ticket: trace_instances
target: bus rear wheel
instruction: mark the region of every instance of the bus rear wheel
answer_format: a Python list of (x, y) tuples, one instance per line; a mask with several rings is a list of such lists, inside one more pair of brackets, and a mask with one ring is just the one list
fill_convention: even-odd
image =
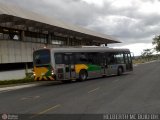
[(88, 76), (87, 71), (85, 70), (81, 70), (79, 74), (79, 80), (82, 81), (86, 80)]

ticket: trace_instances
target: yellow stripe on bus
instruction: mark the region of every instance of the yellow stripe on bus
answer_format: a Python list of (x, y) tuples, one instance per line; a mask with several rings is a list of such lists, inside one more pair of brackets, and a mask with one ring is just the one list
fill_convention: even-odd
[(46, 76), (42, 77), (46, 80), (47, 80)]
[(89, 67), (84, 64), (76, 64), (75, 67), (75, 72), (78, 73), (79, 73), (81, 69), (86, 69), (87, 71), (88, 68)]
[(37, 76), (33, 79), (37, 80)]
[(42, 80), (42, 76), (40, 76), (39, 80)]
[(55, 80), (50, 76), (48, 77), (52, 80)]

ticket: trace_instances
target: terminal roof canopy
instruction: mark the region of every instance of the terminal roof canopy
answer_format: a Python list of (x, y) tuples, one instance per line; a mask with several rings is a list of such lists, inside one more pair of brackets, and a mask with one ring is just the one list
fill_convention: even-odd
[(1, 2), (0, 7), (0, 26), (5, 26), (23, 30), (31, 30), (36, 32), (36, 31), (38, 32), (39, 30), (45, 33), (55, 33), (60, 34), (66, 36), (75, 36), (78, 38), (86, 39), (87, 40), (91, 40), (95, 41), (99, 43), (120, 43), (119, 41), (112, 37), (111, 36), (95, 32), (95, 31), (90, 30), (83, 28), (82, 27), (66, 23), (60, 21), (55, 19), (56, 18), (47, 17), (43, 15), (41, 15), (37, 13), (31, 12), (24, 9), (20, 8), (16, 6), (3, 4)]

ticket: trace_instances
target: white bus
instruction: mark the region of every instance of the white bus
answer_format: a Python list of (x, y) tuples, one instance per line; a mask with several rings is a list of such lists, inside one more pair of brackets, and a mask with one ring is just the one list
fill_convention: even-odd
[(126, 72), (134, 70), (133, 69), (133, 68), (131, 56), (130, 51), (127, 49), (115, 49), (103, 47), (88, 48), (86, 47), (84, 48), (57, 48), (45, 49), (41, 49), (34, 51), (33, 55), (34, 75), (34, 79), (37, 80), (58, 80), (65, 81), (78, 80), (82, 81), (85, 80), (89, 78), (94, 78), (103, 76), (120, 75)]

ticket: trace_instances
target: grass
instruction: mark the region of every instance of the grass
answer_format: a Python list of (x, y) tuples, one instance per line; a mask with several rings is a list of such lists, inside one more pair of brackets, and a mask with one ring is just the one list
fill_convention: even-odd
[(34, 79), (32, 77), (28, 76), (27, 77), (23, 79), (19, 79), (7, 80), (2, 80), (0, 81), (0, 85), (10, 85), (14, 84), (27, 83), (34, 82)]
[(158, 58), (154, 59), (156, 58), (137, 58), (139, 59), (134, 59), (133, 62), (133, 64), (140, 64), (152, 61), (156, 60), (160, 60)]
[(143, 59), (135, 59), (137, 60), (133, 60), (133, 64), (140, 64), (142, 63), (149, 62)]

